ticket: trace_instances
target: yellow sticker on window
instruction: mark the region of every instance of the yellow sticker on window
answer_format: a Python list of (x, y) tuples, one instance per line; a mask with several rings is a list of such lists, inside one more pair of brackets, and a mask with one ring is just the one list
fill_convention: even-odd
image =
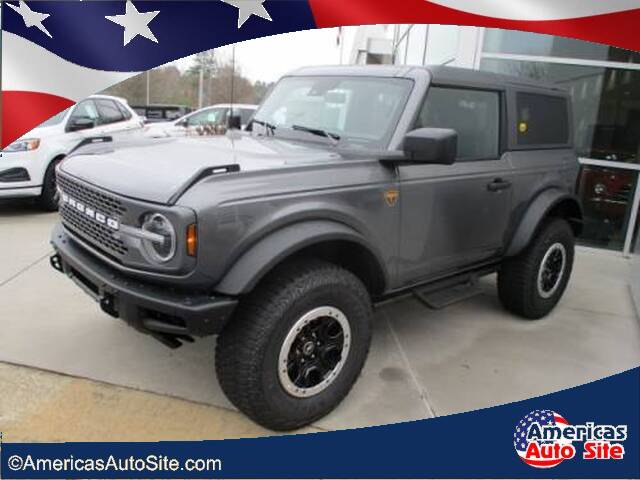
[(519, 122), (518, 127), (519, 133), (523, 134), (527, 132), (528, 130), (528, 126), (527, 122), (521, 121), (523, 122)]

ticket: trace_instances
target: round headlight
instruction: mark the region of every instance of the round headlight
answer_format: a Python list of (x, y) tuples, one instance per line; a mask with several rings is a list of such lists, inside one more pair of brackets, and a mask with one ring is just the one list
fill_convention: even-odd
[(174, 257), (176, 250), (176, 236), (175, 231), (170, 221), (163, 215), (158, 213), (150, 214), (145, 217), (142, 226), (142, 230), (153, 234), (157, 237), (154, 239), (143, 239), (143, 244), (147, 254), (157, 263), (166, 263)]

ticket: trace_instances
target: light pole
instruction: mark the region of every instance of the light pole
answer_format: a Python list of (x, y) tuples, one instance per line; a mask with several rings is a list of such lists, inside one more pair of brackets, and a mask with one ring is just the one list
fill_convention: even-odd
[(146, 105), (149, 106), (150, 104), (150, 70), (147, 70), (146, 75)]

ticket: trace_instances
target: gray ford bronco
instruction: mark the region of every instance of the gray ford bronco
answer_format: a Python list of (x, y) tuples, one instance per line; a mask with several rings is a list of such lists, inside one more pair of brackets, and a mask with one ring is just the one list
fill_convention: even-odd
[(57, 167), (61, 220), (52, 233), (53, 264), (98, 302), (102, 310), (173, 348), (200, 336), (217, 335), (215, 370), (224, 393), (242, 412), (266, 427), (282, 431), (306, 425), (328, 413), (346, 396), (361, 371), (370, 346), (373, 304), (396, 295), (413, 294), (429, 306), (439, 308), (477, 292), (477, 278), (497, 272), (498, 296), (506, 309), (526, 319), (540, 319), (554, 308), (569, 281), (574, 254), (574, 237), (581, 231), (582, 209), (573, 193), (578, 172), (567, 93), (555, 87), (481, 72), (441, 67), (362, 66), (301, 69), (280, 80), (257, 111), (247, 130), (211, 138), (179, 138), (110, 142), (108, 138), (76, 150)]

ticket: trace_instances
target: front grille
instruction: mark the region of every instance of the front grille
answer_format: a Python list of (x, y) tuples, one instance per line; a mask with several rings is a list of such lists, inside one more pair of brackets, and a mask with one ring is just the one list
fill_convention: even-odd
[(77, 200), (98, 210), (108, 216), (119, 218), (125, 214), (127, 210), (121, 201), (109, 195), (103, 193), (64, 177), (60, 175), (57, 180), (60, 187), (63, 191)]
[[(99, 223), (81, 211), (66, 203), (61, 202), (60, 212), (63, 223), (66, 227), (93, 246), (112, 257), (118, 258), (127, 254), (128, 249), (114, 230), (103, 224)], [(120, 200), (64, 177), (58, 176), (58, 184), (62, 192), (77, 201), (82, 203), (84, 207), (88, 207), (110, 218), (120, 220), (127, 210)]]

